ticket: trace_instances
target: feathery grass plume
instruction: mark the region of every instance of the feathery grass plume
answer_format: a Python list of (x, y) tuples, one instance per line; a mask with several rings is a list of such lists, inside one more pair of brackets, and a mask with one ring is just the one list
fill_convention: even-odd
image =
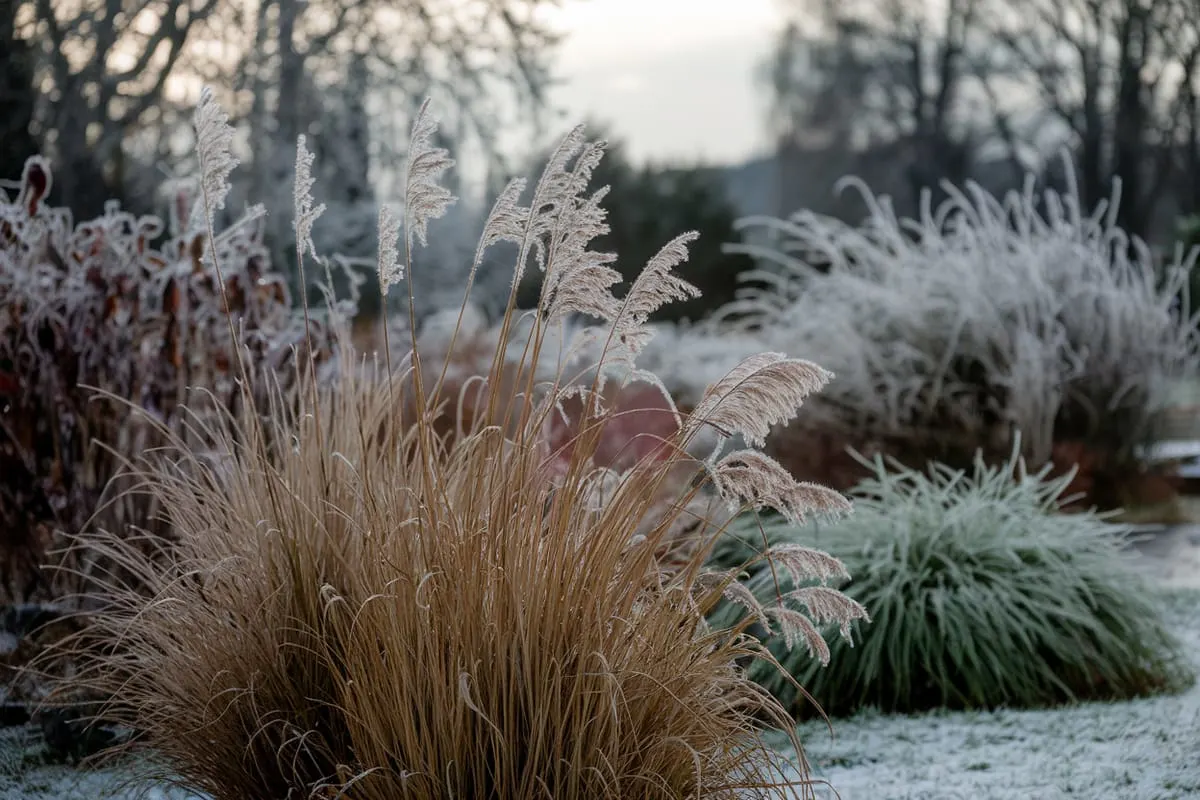
[(736, 507), (746, 505), (755, 510), (774, 507), (789, 520), (799, 524), (805, 522), (808, 514), (815, 512), (836, 516), (850, 511), (850, 504), (841, 494), (822, 486), (807, 482), (798, 482), (775, 460), (758, 450), (739, 450), (722, 457), (712, 469), (713, 482), (720, 495)]
[(523, 178), (514, 178), (508, 182), (497, 198), (489, 215), (479, 242), (474, 263), (477, 268), (486, 249), (498, 243), (506, 241), (518, 245), (522, 243), (524, 232), (529, 216), (529, 209), (520, 206), (519, 201), (527, 186), (527, 181)]
[[(936, 707), (979, 708), (1050, 705), (1086, 700), (1111, 700), (1183, 689), (1194, 679), (1178, 642), (1164, 625), (1155, 593), (1133, 563), (1136, 556), (1127, 549), (1128, 530), (1094, 513), (1057, 514), (1071, 476), (1050, 479), (1047, 468), (1027, 473), (1017, 445), (1005, 464), (987, 467), (978, 457), (972, 473), (936, 466), (923, 473), (876, 460), (864, 464), (874, 474), (853, 492), (854, 514), (833, 525), (797, 526), (784, 519), (735, 521), (712, 557), (717, 563), (740, 564), (766, 540), (785, 566), (784, 548), (798, 564), (782, 580), (787, 602), (805, 606), (822, 633), (821, 618), (836, 615), (847, 597), (870, 609), (874, 622), (830, 643), (832, 666), (825, 669), (786, 648), (787, 642), (769, 643), (781, 662), (827, 712), (842, 715), (867, 707), (904, 713)], [(777, 672), (754, 665), (750, 674), (800, 715), (813, 710)], [(759, 566), (747, 583), (760, 600), (776, 597), (780, 577)], [(741, 607), (728, 605), (714, 617), (714, 626), (741, 616)], [(813, 582), (820, 576), (843, 590), (832, 597)]]
[[(511, 301), (495, 332), (487, 398), (451, 436), (438, 432), (434, 413), (399, 414), (393, 396), (421, 395), (421, 343), (412, 329), (412, 357), (399, 372), (363, 364), (346, 351), (338, 374), (317, 386), (320, 414), (307, 426), (290, 393), (276, 387), (261, 407), (196, 418), (216, 450), (202, 455), (166, 429), (167, 448), (144, 454), (131, 471), (139, 489), (156, 498), (178, 533), (152, 560), (104, 532), (85, 534), (79, 546), (106, 552), (155, 589), (149, 599), (114, 575), (105, 604), (79, 642), (83, 662), (78, 682), (111, 697), (101, 714), (134, 726), (184, 784), (217, 798), (339, 797), (388, 800), (464, 797), (651, 800), (662, 798), (733, 800), (749, 789), (770, 797), (813, 796), (800, 745), (783, 707), (742, 672), (740, 662), (771, 656), (746, 628), (771, 613), (757, 600), (733, 623), (714, 628), (704, 618), (725, 595), (748, 598), (733, 586), (739, 570), (709, 571), (704, 564), (722, 528), (693, 525), (711, 513), (709, 476), (685, 449), (695, 432), (661, 392), (650, 442), (612, 451), (605, 435), (647, 408), (622, 406), (621, 392), (637, 382), (601, 384), (604, 362), (583, 368), (564, 358), (546, 376), (539, 359), (548, 350), (554, 301), (546, 296), (525, 330)], [(597, 195), (583, 196), (600, 150), (573, 131), (543, 177), (521, 234), (521, 253), (538, 252), (561, 297), (598, 264), (586, 249), (598, 217)], [(754, 413), (783, 414), (751, 379), (745, 390), (728, 387), (705, 407), (707, 415), (740, 423)], [(781, 613), (785, 634), (865, 614), (852, 600), (837, 606), (831, 596), (808, 602), (811, 623)], [(789, 790), (774, 752), (760, 735), (764, 727), (787, 730), (804, 780)], [(781, 386), (798, 403), (813, 368), (794, 362), (760, 384)], [(508, 238), (521, 226), (513, 192), (484, 230)], [(452, 359), (468, 315), (461, 311), (446, 346)], [(683, 530), (694, 538), (688, 548), (666, 547)], [(663, 298), (678, 293), (661, 274), (654, 279)], [(421, 192), (440, 198), (427, 174)], [(597, 323), (601, 335), (618, 326), (610, 319)], [(741, 568), (771, 560), (755, 554)], [(271, 385), (266, 369), (252, 376)]]
[(315, 205), (311, 192), (315, 181), (311, 172), (315, 157), (307, 148), (305, 135), (300, 135), (297, 140), (297, 150), (294, 179), (294, 202), (295, 214), (294, 225), (297, 237), (297, 255), (301, 262), (301, 270), (303, 257), (306, 253), (315, 255), (315, 247), (312, 240), (312, 226), (326, 209), (325, 203)]
[(707, 389), (693, 411), (694, 424), (692, 431), (701, 426), (709, 426), (730, 437), (740, 433), (751, 446), (763, 446), (773, 425), (790, 421), (805, 398), (821, 389), (834, 375), (810, 362), (788, 358), (781, 353), (767, 353), (747, 356), (725, 376)]
[(693, 285), (671, 273), (672, 269), (688, 259), (687, 244), (698, 238), (699, 234), (693, 231), (680, 235), (663, 247), (647, 264), (633, 282), (617, 313), (613, 331), (615, 349), (609, 357), (613, 362), (627, 361), (632, 365), (654, 334), (654, 328), (648, 325), (649, 317), (661, 307), (671, 302), (693, 299), (700, 296), (700, 291)]
[(196, 150), (199, 167), (199, 197), (193, 212), (193, 220), (206, 226), (208, 237), (207, 259), (215, 273), (224, 307), (224, 313), (235, 355), (243, 394), (250, 392), (248, 370), (240, 345), (226, 281), (223, 273), (216, 234), (216, 212), (224, 208), (225, 200), (231, 188), (227, 179), (240, 162), (232, 153), (234, 131), (228, 120), (228, 115), (214, 99), (211, 87), (206, 86), (201, 89), (200, 99), (193, 118), (196, 137)]
[(399, 222), (388, 204), (380, 204), (378, 218), (378, 274), (381, 291), (385, 298), (391, 286), (403, 280), (405, 273), (404, 265), (400, 258), (399, 249)]
[(607, 303), (597, 316), (601, 319), (611, 319), (617, 302), (604, 300), (611, 297), (610, 288), (620, 281), (620, 275), (607, 266), (616, 256), (586, 250), (586, 244), (608, 232), (604, 209), (599, 205), (608, 188), (602, 188), (584, 198), (593, 172), (603, 155), (605, 145), (603, 141), (587, 142), (584, 126), (576, 126), (552, 153), (534, 190), (528, 211), (509, 205), (514, 222), (524, 217), (524, 227), (520, 234), (520, 248), (510, 296), (511, 303), (524, 272), (528, 256), (532, 253), (539, 269), (546, 273), (539, 300), (539, 310), (547, 317), (571, 313), (571, 304), (556, 304), (557, 287), (566, 271), (570, 270), (578, 281), (581, 274), (587, 274), (586, 283), (595, 288), (599, 295), (597, 302)]
[(225, 201), (230, 190), (229, 177), (240, 162), (232, 153), (234, 130), (229, 124), (228, 115), (215, 100), (211, 87), (206, 86), (201, 89), (200, 99), (194, 115), (194, 125), (196, 136), (196, 151), (200, 164), (200, 202), (193, 210), (193, 223), (190, 227), (201, 228), (206, 223), (211, 225), (216, 213), (225, 208)]
[(815, 624), (805, 614), (782, 605), (773, 605), (768, 610), (768, 614), (775, 618), (780, 627), (784, 643), (789, 651), (795, 650), (801, 643), (805, 644), (808, 656), (815, 656), (821, 667), (827, 667), (831, 658), (829, 646)]
[[(608, 191), (608, 187), (601, 187), (580, 201), (567, 202), (559, 211), (545, 247), (548, 254), (544, 266), (546, 275), (538, 306), (551, 322), (573, 314), (579, 314), (607, 321), (613, 320), (620, 305), (610, 290), (621, 281), (620, 273), (608, 265), (616, 261), (616, 254), (589, 250), (588, 246), (595, 238), (610, 231), (606, 221), (607, 212), (601, 204)], [(576, 185), (585, 186), (603, 152), (603, 143), (585, 144), (569, 176)]]
[[(404, 279), (406, 261), (402, 261), (399, 252), (399, 223), (390, 207), (386, 204), (380, 204), (378, 216), (378, 252), (377, 257), (378, 273), (382, 302), (382, 312), (380, 322), (385, 359), (389, 375), (392, 371), (391, 352), (392, 348), (389, 333), (387, 297), (391, 286)], [(410, 314), (410, 326), (412, 322)]]
[[(311, 192), (315, 181), (311, 173), (314, 156), (307, 148), (305, 136), (300, 135), (297, 140), (297, 149), (294, 178), (294, 226), (296, 234), (296, 251), (300, 293), (307, 341), (312, 339), (312, 325), (308, 299), (309, 286), (304, 264), (306, 252), (317, 258), (315, 246), (312, 240), (312, 226), (325, 210), (325, 204), (315, 205)], [(306, 346), (305, 351), (314, 413), (320, 418), (319, 396), (316, 389), (317, 381), (315, 362), (311, 348)], [(321, 436), (321, 428), (317, 426), (317, 436)]]
[(405, 200), (405, 226), (407, 233), (408, 251), (412, 251), (412, 241), (415, 236), (424, 246), (427, 242), (427, 225), (429, 220), (442, 217), (456, 198), (453, 194), (437, 183), (443, 173), (455, 164), (446, 149), (432, 146), (437, 127), (436, 121), (429, 113), (429, 99), (422, 104), (414, 121), (407, 160)]
[[(455, 164), (446, 149), (433, 146), (433, 140), (437, 130), (437, 122), (429, 112), (430, 100), (425, 99), (413, 121), (405, 171), (404, 223), (405, 239), (404, 269), (399, 272), (389, 267), (391, 283), (412, 269), (414, 236), (423, 244), (427, 245), (427, 227), (429, 220), (442, 217), (457, 198), (437, 182), (443, 173)], [(427, 399), (420, 362), (416, 361), (416, 368), (413, 373), (417, 416), (424, 419), (429, 401), (436, 406), (436, 398)], [(410, 335), (413, 345), (410, 355), (414, 360), (419, 358), (416, 348), (416, 313), (412, 282), (408, 286), (408, 314)], [(386, 303), (381, 320), (388, 373), (392, 371)], [(422, 437), (422, 446), (429, 448), (429, 442)], [(381, 261), (381, 280), (385, 263)]]

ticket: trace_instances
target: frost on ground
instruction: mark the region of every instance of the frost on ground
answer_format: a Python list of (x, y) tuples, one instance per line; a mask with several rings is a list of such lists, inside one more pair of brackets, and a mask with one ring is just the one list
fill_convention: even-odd
[[(799, 730), (816, 776), (829, 782), (838, 793), (823, 788), (817, 796), (847, 800), (1015, 800), (1067, 798), (1121, 798), (1125, 800), (1164, 800), (1200, 797), (1200, 685), (1183, 694), (1118, 703), (1094, 703), (1052, 710), (969, 713), (937, 712), (912, 716), (869, 713), (834, 721), (834, 736), (822, 722), (805, 723)], [(1173, 590), (1165, 596), (1173, 626), (1200, 666), (1200, 590)]]
[[(1120, 798), (1124, 800), (1173, 800), (1200, 796), (1200, 685), (1183, 694), (1111, 704), (1097, 703), (1052, 710), (973, 713), (936, 712), (909, 716), (870, 713), (834, 721), (834, 737), (821, 722), (805, 723), (799, 732), (817, 777), (828, 781), (837, 792), (822, 787), (817, 796), (825, 800), (918, 800), (1053, 800), (1057, 798)], [(195, 800), (196, 795), (161, 788), (129, 785), (130, 775), (120, 770), (84, 771), (61, 765), (42, 765), (28, 732), (16, 728), (0, 731), (0, 800)], [(1165, 594), (1169, 619), (1200, 667), (1200, 589), (1173, 589)]]
[(138, 771), (130, 762), (115, 764), (105, 769), (81, 769), (67, 764), (46, 762), (42, 740), (29, 725), (0, 729), (0, 800), (200, 800), (198, 795), (177, 789), (133, 781)]

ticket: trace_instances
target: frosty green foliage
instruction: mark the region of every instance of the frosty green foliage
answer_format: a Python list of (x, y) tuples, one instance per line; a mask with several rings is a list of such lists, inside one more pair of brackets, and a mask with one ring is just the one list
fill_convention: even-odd
[[(825, 669), (802, 651), (787, 652), (779, 642), (771, 649), (828, 713), (841, 714), (872, 706), (889, 711), (910, 711), (935, 707), (980, 708), (1047, 705), (1091, 698), (1121, 698), (1176, 689), (1192, 681), (1175, 639), (1164, 627), (1156, 601), (1124, 546), (1129, 532), (1093, 513), (1056, 514), (1069, 476), (1049, 481), (1044, 470), (1030, 474), (1016, 456), (998, 468), (977, 462), (972, 473), (937, 466), (925, 473), (865, 461), (875, 474), (852, 493), (854, 513), (835, 525), (796, 527), (779, 520), (764, 520), (761, 531), (754, 517), (742, 517), (716, 557), (734, 564), (766, 539), (775, 547), (787, 541), (819, 549), (842, 561), (853, 579), (841, 588), (870, 612), (872, 624), (856, 626), (852, 643), (830, 636), (831, 664)], [(751, 667), (766, 687), (793, 705), (807, 706), (781, 676)], [(747, 584), (761, 597), (775, 596), (775, 575), (762, 569)], [(783, 574), (777, 575), (782, 591), (792, 588)]]

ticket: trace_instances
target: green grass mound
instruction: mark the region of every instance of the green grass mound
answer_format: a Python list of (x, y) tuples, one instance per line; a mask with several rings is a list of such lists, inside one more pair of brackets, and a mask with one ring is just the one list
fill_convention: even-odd
[[(787, 541), (821, 549), (842, 560), (852, 577), (843, 591), (868, 609), (873, 622), (856, 626), (852, 644), (831, 636), (832, 661), (826, 669), (801, 648), (788, 652), (783, 642), (770, 641), (771, 651), (829, 715), (845, 715), (867, 706), (901, 713), (937, 707), (961, 708), (1036, 707), (1089, 699), (1118, 699), (1182, 689), (1194, 679), (1179, 644), (1164, 625), (1155, 592), (1132, 566), (1126, 543), (1129, 531), (1094, 513), (1057, 514), (1069, 476), (1050, 481), (1045, 470), (1031, 475), (1016, 458), (997, 468), (977, 462), (972, 474), (935, 465), (927, 474), (876, 461), (868, 464), (874, 474), (853, 491), (854, 513), (840, 523), (797, 527), (778, 519), (741, 516), (713, 558), (737, 564), (748, 551)], [(751, 676), (802, 716), (816, 709), (779, 673), (755, 664)], [(761, 599), (794, 589), (784, 574), (765, 570), (751, 576), (749, 585)], [(713, 613), (717, 622), (740, 612), (730, 603)]]

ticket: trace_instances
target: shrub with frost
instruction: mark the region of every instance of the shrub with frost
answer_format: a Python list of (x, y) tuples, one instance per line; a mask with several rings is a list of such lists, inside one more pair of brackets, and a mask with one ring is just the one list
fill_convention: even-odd
[(754, 218), (743, 222), (770, 240), (747, 248), (765, 264), (744, 298), (725, 310), (747, 314), (735, 327), (755, 332), (767, 347), (816, 356), (838, 376), (800, 415), (795, 436), (781, 436), (775, 451), (784, 461), (813, 431), (920, 464), (931, 458), (966, 467), (978, 447), (992, 460), (1003, 459), (1019, 430), (1025, 456), (1038, 465), (1049, 460), (1054, 441), (1076, 441), (1103, 455), (1110, 469), (1130, 468), (1140, 445), (1154, 439), (1164, 422), (1168, 390), (1178, 381), (1195, 377), (1199, 338), (1186, 288), (1198, 254), (1179, 251), (1164, 269), (1146, 244), (1115, 226), (1116, 198), (1090, 213), (1080, 205), (1077, 191), (1035, 193), (1032, 177), (1023, 190), (998, 199), (972, 183), (962, 189), (946, 186), (949, 197), (940, 207), (925, 207), (919, 219), (898, 219), (887, 201), (855, 181), (871, 213), (858, 227), (806, 211), (786, 219)]
[[(292, 349), (302, 342), (304, 332), (291, 305), (284, 277), (273, 270), (262, 243), (261, 219), (253, 212), (224, 230), (212, 231), (201, 212), (206, 197), (195, 187), (178, 186), (173, 193), (168, 225), (151, 216), (136, 217), (111, 204), (100, 218), (76, 223), (68, 210), (46, 205), (53, 174), (44, 158), (29, 159), (15, 197), (0, 193), (0, 476), (0, 545), (1, 597), (19, 600), (45, 599), (62, 593), (49, 585), (40, 566), (60, 533), (75, 534), (97, 512), (99, 524), (160, 528), (153, 508), (123, 500), (102, 504), (104, 488), (121, 464), (159, 441), (150, 419), (182, 434), (180, 407), (190, 387), (205, 386), (212, 405), (231, 409), (240, 399), (235, 383), (236, 342), (253, 359), (276, 369), (285, 383), (294, 380)], [(330, 331), (316, 328), (311, 339), (319, 362), (331, 351)], [(135, 404), (144, 414), (130, 415), (113, 404), (115, 398)], [(225, 321), (226, 302), (240, 322), (236, 333)], [(221, 279), (214, 270), (213, 253), (225, 268)]]
[[(474, 266), (497, 241), (518, 246), (517, 268), (535, 262), (544, 273), (538, 308), (522, 316), (512, 296), (495, 333), (469, 312), (470, 279), (454, 324), (409, 331), (409, 355), (395, 359), (386, 326), (382, 355), (362, 361), (345, 352), (336, 374), (281, 387), (250, 357), (238, 362), (246, 402), (206, 424), (218, 446), (201, 455), (165, 426), (157, 426), (167, 445), (132, 466), (140, 490), (158, 501), (177, 533), (151, 557), (114, 534), (88, 532), (77, 547), (107, 553), (122, 564), (78, 646), (82, 684), (112, 698), (100, 713), (136, 727), (183, 783), (221, 800), (276, 797), (419, 798), (735, 798), (754, 788), (763, 796), (792, 796), (760, 731), (764, 724), (793, 730), (783, 707), (746, 677), (740, 662), (769, 655), (745, 630), (755, 619), (797, 645), (824, 653), (820, 625), (864, 618), (864, 608), (828, 587), (817, 605), (782, 596), (762, 603), (737, 582), (739, 571), (764, 560), (819, 583), (843, 571), (837, 561), (819, 552), (780, 548), (726, 570), (705, 567), (722, 527), (688, 525), (704, 493), (738, 510), (774, 507), (794, 521), (844, 512), (848, 503), (832, 490), (797, 482), (758, 449), (692, 454), (692, 441), (706, 429), (756, 445), (830, 377), (815, 364), (769, 352), (744, 359), (680, 414), (656, 377), (637, 368), (655, 308), (696, 293), (673, 270), (687, 255), (688, 234), (669, 242), (618, 298), (611, 256), (588, 247), (604, 230), (603, 192), (587, 188), (604, 146), (575, 129), (554, 152), (526, 207), (519, 204), (524, 182), (514, 181), (501, 195), (484, 226)], [(413, 307), (411, 252), (453, 199), (437, 180), (453, 162), (433, 142), (434, 124), (423, 108), (414, 126), (403, 211), (380, 210), (379, 285)], [(705, 617), (723, 596), (742, 604), (742, 618), (719, 627)], [(576, 315), (592, 319), (563, 340), (550, 334)], [(472, 362), (491, 357), (481, 376), (458, 368), (459, 347)], [(217, 115), (207, 96), (197, 114), (201, 129)], [(268, 403), (256, 404), (249, 388), (266, 383)], [(222, 156), (201, 145), (202, 167)], [(553, 371), (538, 367), (561, 344)], [(320, 211), (298, 195), (298, 210)], [(654, 412), (631, 430), (630, 417)], [(445, 400), (455, 411), (445, 429)]]

